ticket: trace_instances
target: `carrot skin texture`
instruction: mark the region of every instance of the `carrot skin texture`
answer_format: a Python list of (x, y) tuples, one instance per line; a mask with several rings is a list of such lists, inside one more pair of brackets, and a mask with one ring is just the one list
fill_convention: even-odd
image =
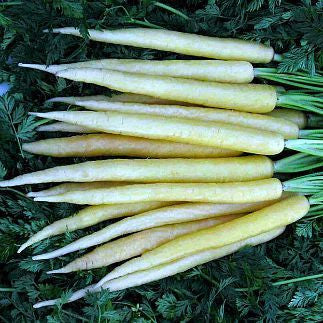
[(72, 132), (79, 133), (96, 133), (97, 131), (89, 128), (76, 125), (70, 123), (58, 122), (54, 122), (56, 123), (47, 124), (36, 127), (36, 131), (41, 132), (47, 132), (45, 131), (54, 132), (63, 132), (74, 133)]
[(114, 111), (104, 112), (90, 112), (84, 111), (70, 112), (62, 112), (32, 113), (39, 117), (48, 118), (94, 128), (100, 131), (105, 132), (154, 139), (159, 139), (198, 145), (201, 145), (247, 152), (266, 155), (274, 155), (280, 153), (284, 148), (284, 139), (282, 135), (275, 133), (228, 124), (214, 122), (176, 118), (168, 118), (161, 116), (156, 116), (140, 114), (119, 113)]
[[(107, 30), (100, 31), (98, 30), (89, 30), (89, 38), (95, 41), (154, 49), (174, 52), (188, 55), (229, 60), (248, 61), (254, 63), (269, 63), (274, 57), (274, 48), (253, 42), (238, 39), (210, 37), (179, 32), (167, 30), (163, 30), (144, 28), (133, 28), (131, 29)], [(80, 32), (76, 29), (72, 27), (66, 27), (62, 28), (54, 28), (52, 32), (57, 33), (81, 36)]]
[(299, 135), (299, 127), (293, 122), (280, 118), (273, 117), (266, 114), (257, 114), (245, 112), (222, 110), (224, 109), (207, 108), (172, 105), (152, 105), (137, 103), (120, 103), (91, 100), (83, 100), (79, 101), (75, 100), (75, 105), (81, 106), (94, 111), (114, 111), (128, 113), (135, 113), (161, 116), (168, 117), (179, 117), (179, 118), (226, 123), (244, 127), (248, 127), (268, 131), (280, 133), (286, 139), (296, 139)]
[(115, 71), (106, 69), (84, 68), (68, 69), (57, 72), (55, 76), (66, 78), (75, 81), (79, 81), (99, 85), (123, 92), (127, 92), (152, 96), (164, 99), (180, 101), (201, 105), (226, 109), (231, 109), (248, 112), (259, 113), (264, 113), (272, 111), (275, 107), (277, 100), (276, 88), (270, 85), (256, 84), (233, 84), (182, 79), (162, 76), (139, 74)]
[(137, 256), (179, 236), (231, 220), (237, 217), (234, 216), (224, 216), (219, 217), (182, 223), (167, 225), (162, 226), (138, 232), (122, 238), (107, 243), (97, 248), (81, 257), (74, 260), (62, 268), (48, 272), (49, 274), (56, 273), (67, 273), (75, 271), (84, 270), (103, 267), (118, 262)]
[(80, 229), (88, 227), (107, 220), (139, 214), (143, 212), (174, 204), (173, 203), (161, 202), (145, 202), (143, 203), (133, 203), (125, 204), (105, 205), (91, 206), (83, 209), (72, 216), (58, 220), (51, 224), (45, 227), (27, 240), (19, 249), (18, 252), (19, 253), (29, 246), (44, 239), (63, 233), (67, 230), (70, 232)]
[[(227, 245), (221, 248), (205, 250), (181, 259), (145, 270), (132, 273), (126, 275), (109, 281), (102, 279), (98, 284), (94, 284), (86, 287), (73, 293), (68, 302), (72, 302), (84, 297), (88, 293), (93, 293), (98, 292), (103, 289), (118, 290), (135, 286), (139, 283), (142, 284), (150, 282), (183, 272), (193, 267), (228, 255), (239, 250), (241, 247), (252, 245), (252, 246), (266, 242), (275, 238), (284, 231), (285, 227), (282, 227), (262, 234), (257, 236), (246, 239), (233, 244)], [(37, 308), (54, 305), (59, 299), (52, 299), (54, 300), (43, 301), (36, 304), (32, 307)]]
[(310, 206), (308, 200), (303, 196), (295, 196), (283, 200), (242, 217), (217, 226), (213, 228), (204, 229), (194, 233), (188, 234), (173, 240), (144, 254), (140, 257), (135, 258), (120, 266), (105, 277), (105, 281), (113, 279), (134, 272), (147, 269), (188, 256), (201, 251), (213, 248), (219, 248), (267, 232), (294, 222), (306, 215)]
[(307, 123), (307, 119), (306, 114), (301, 111), (297, 111), (297, 110), (278, 108), (280, 109), (275, 109), (267, 114), (270, 115), (270, 116), (283, 119), (288, 120), (296, 124), (299, 128), (299, 129), (303, 129), (306, 127)]
[(89, 190), (85, 192), (68, 192), (60, 195), (35, 198), (35, 201), (60, 202), (65, 202), (79, 204), (88, 204), (93, 205), (104, 204), (127, 203), (150, 201), (174, 201), (200, 202), (223, 203), (249, 203), (262, 201), (273, 200), (281, 197), (282, 193), (282, 184), (278, 179), (274, 178), (245, 182), (223, 183), (170, 183), (140, 184), (130, 185), (108, 189), (101, 189)]
[(54, 138), (42, 140), (30, 143), (26, 143), (22, 145), (23, 149), (31, 153), (56, 157), (85, 157), (108, 156), (121, 156), (150, 158), (203, 158), (226, 157), (232, 157), (241, 155), (242, 153), (237, 151), (212, 147), (186, 144), (167, 141), (109, 134), (92, 134), (62, 138)]
[(19, 64), (19, 66), (37, 69), (51, 73), (56, 73), (64, 69), (79, 68), (97, 68), (108, 69), (117, 71), (153, 75), (168, 76), (178, 78), (185, 78), (206, 81), (211, 81), (227, 83), (250, 83), (254, 77), (254, 72), (253, 67), (249, 62), (241, 61), (202, 60), (166, 60), (162, 61), (154, 60), (126, 59), (104, 59), (100, 60), (93, 60), (69, 64), (51, 65), (50, 66), (35, 64)]

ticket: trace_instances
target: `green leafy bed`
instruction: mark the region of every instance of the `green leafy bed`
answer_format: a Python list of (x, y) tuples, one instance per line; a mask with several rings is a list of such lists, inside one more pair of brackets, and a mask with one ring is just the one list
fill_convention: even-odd
[[(321, 207), (303, 220), (289, 227), (284, 234), (272, 242), (253, 248), (247, 248), (223, 259), (200, 266), (182, 274), (140, 287), (113, 293), (106, 292), (89, 296), (84, 300), (58, 307), (34, 310), (31, 305), (37, 301), (62, 296), (66, 299), (71, 290), (76, 290), (94, 282), (108, 272), (109, 268), (50, 277), (44, 273), (51, 268), (57, 268), (78, 256), (81, 252), (50, 261), (31, 261), (32, 252), (37, 253), (53, 250), (97, 229), (102, 225), (46, 240), (18, 255), (16, 251), (21, 243), (41, 228), (59, 218), (70, 215), (77, 209), (73, 205), (36, 203), (23, 195), (31, 188), (27, 186), (14, 189), (0, 189), (0, 322), (112, 322), (209, 321), (216, 322), (251, 321), (314, 322), (322, 320), (322, 269), (319, 262), (320, 248), (320, 229), (318, 220), (322, 213)], [(272, 45), (278, 53), (286, 53), (278, 68), (283, 71), (294, 71), (302, 68), (312, 74), (323, 60), (321, 50), (323, 38), (322, 27), (322, 2), (306, 0), (301, 1), (267, 0), (170, 1), (166, 2), (107, 0), (96, 1), (76, 0), (36, 0), (32, 1), (0, 1), (0, 44), (0, 81), (10, 82), (13, 86), (8, 94), (0, 99), (0, 179), (32, 171), (82, 160), (60, 159), (33, 156), (21, 151), (21, 142), (45, 137), (33, 131), (40, 121), (26, 115), (30, 111), (49, 111), (50, 107), (43, 104), (45, 100), (54, 96), (105, 94), (109, 95), (110, 91), (92, 85), (67, 82), (42, 72), (17, 68), (18, 62), (47, 64), (73, 62), (94, 58), (126, 58), (158, 59), (182, 58), (176, 54), (91, 42), (70, 36), (41, 33), (44, 28), (76, 25), (86, 37), (87, 28), (117, 28), (127, 26), (143, 26), (163, 28), (213, 36), (236, 37), (259, 41)], [(38, 184), (38, 189), (46, 187)]]

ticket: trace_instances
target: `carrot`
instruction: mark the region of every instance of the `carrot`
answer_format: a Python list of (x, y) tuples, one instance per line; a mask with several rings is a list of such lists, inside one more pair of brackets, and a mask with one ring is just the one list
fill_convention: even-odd
[(175, 205), (161, 208), (149, 211), (126, 218), (110, 225), (90, 235), (81, 238), (63, 247), (51, 252), (39, 255), (33, 257), (34, 260), (49, 259), (57, 257), (103, 243), (122, 235), (160, 226), (170, 224), (187, 222), (226, 215), (231, 216), (242, 213), (246, 210), (257, 208), (262, 204), (234, 205), (218, 204), (210, 205), (203, 203), (196, 204), (192, 203), (184, 203), (186, 204)]
[(48, 66), (37, 64), (19, 64), (20, 67), (24, 67), (36, 69), (52, 73), (56, 73), (62, 70), (72, 68), (98, 68), (135, 73), (152, 75), (169, 76), (179, 78), (186, 78), (207, 81), (212, 81), (228, 83), (248, 83), (252, 81), (254, 77), (254, 71), (253, 67), (249, 62), (241, 61), (200, 60), (171, 60), (157, 61), (134, 59), (102, 59), (69, 64), (53, 65)]
[(307, 124), (307, 119), (305, 114), (301, 111), (300, 111), (289, 109), (279, 108), (281, 109), (276, 109), (268, 113), (268, 115), (276, 118), (280, 118), (291, 121), (295, 124), (301, 129), (305, 128)]
[(283, 200), (247, 215), (220, 225), (211, 228), (205, 229), (179, 237), (152, 250), (147, 252), (141, 256), (128, 261), (115, 269), (103, 278), (98, 285), (102, 285), (107, 281), (135, 272), (144, 270), (180, 259), (205, 250), (216, 248), (220, 248), (264, 233), (285, 226), (298, 220), (307, 214), (310, 206), (308, 200), (303, 196), (295, 196)]
[(38, 183), (70, 181), (75, 182), (109, 181), (152, 182), (190, 182), (221, 182), (244, 181), (267, 178), (273, 177), (273, 162), (268, 158), (264, 156), (245, 156), (242, 157), (191, 159), (178, 158), (174, 159), (119, 159), (92, 161), (66, 166), (59, 166), (45, 170), (40, 171), (19, 176), (9, 181), (0, 182), (0, 186), (8, 186)]
[(69, 123), (60, 122), (56, 122), (56, 123), (47, 124), (43, 125), (37, 127), (36, 130), (40, 132), (48, 131), (53, 132), (67, 132), (86, 133), (94, 133), (98, 131), (90, 129), (89, 128), (76, 125)]
[(267, 155), (280, 153), (284, 148), (284, 139), (282, 135), (275, 133), (223, 123), (177, 118), (168, 118), (161, 116), (157, 116), (138, 114), (121, 113), (113, 111), (105, 112), (70, 111), (66, 112), (32, 113), (39, 117), (48, 118), (71, 123), (96, 129), (100, 131), (111, 133), (141, 137), (152, 139), (159, 139), (198, 145), (209, 146), (214, 147)]
[(124, 136), (109, 134), (89, 134), (91, 135), (76, 136), (64, 138), (55, 138), (42, 140), (35, 142), (22, 144), (22, 148), (26, 151), (36, 154), (47, 155), (55, 157), (83, 157), (106, 156), (118, 156), (164, 158), (203, 158), (226, 157), (231, 157), (243, 154), (237, 151), (205, 146), (193, 145), (160, 140), (154, 140), (136, 137)]
[[(322, 147), (323, 141), (320, 139), (314, 141), (312, 136), (306, 134), (307, 130), (300, 130), (299, 135), (302, 139), (290, 139), (285, 141), (282, 135), (276, 133), (224, 123), (211, 121), (205, 121), (180, 118), (172, 118), (161, 116), (143, 114), (123, 113), (114, 111), (102, 112), (74, 111), (69, 111), (65, 112), (59, 111), (60, 112), (37, 113), (30, 113), (39, 117), (53, 119), (71, 123), (96, 129), (103, 132), (142, 137), (152, 139), (159, 139), (205, 146), (209, 146), (266, 155), (274, 155), (280, 153), (285, 147), (294, 150), (323, 157)], [(323, 130), (319, 129), (315, 131), (321, 134)]]
[(74, 260), (62, 268), (47, 272), (47, 274), (52, 274), (67, 273), (75, 271), (84, 270), (103, 267), (139, 255), (179, 236), (231, 220), (235, 218), (234, 216), (224, 216), (219, 217), (182, 223), (162, 226), (139, 232), (120, 239), (109, 242), (97, 248), (81, 257)]
[[(227, 109), (231, 109), (248, 112), (259, 113), (264, 113), (272, 111), (276, 106), (278, 95), (274, 86), (259, 84), (234, 84), (211, 82), (201, 81), (160, 76), (115, 71), (106, 69), (92, 68), (78, 68), (76, 69), (67, 69), (57, 72), (55, 76), (66, 78), (71, 80), (92, 83), (120, 91), (153, 96), (163, 99), (181, 101), (195, 104)], [(280, 94), (280, 98), (286, 95)]]
[[(284, 231), (285, 227), (282, 227), (277, 229), (263, 233), (259, 235), (231, 244), (219, 248), (202, 251), (180, 259), (148, 269), (128, 274), (119, 278), (111, 280), (106, 282), (102, 282), (102, 286), (99, 286), (101, 283), (88, 286), (72, 294), (68, 301), (71, 302), (83, 297), (88, 293), (92, 293), (100, 291), (102, 289), (117, 290), (132, 287), (138, 284), (143, 284), (174, 275), (178, 273), (183, 272), (196, 266), (213, 260), (221, 258), (239, 250), (239, 249), (250, 245), (254, 246), (266, 242), (275, 238)], [(54, 305), (60, 300), (58, 299), (53, 300), (43, 301), (36, 304), (32, 307), (37, 308)]]
[[(237, 39), (210, 37), (166, 30), (143, 28), (133, 28), (129, 29), (109, 30), (98, 31), (100, 30), (89, 30), (89, 38), (96, 41), (110, 43), (140, 47), (174, 52), (194, 56), (198, 56), (228, 60), (248, 61), (255, 63), (267, 63), (275, 59), (279, 59), (280, 56), (275, 55), (273, 48), (254, 42)], [(82, 36), (76, 28), (70, 27), (55, 28), (51, 31), (55, 33)]]
[(191, 119), (195, 120), (210, 121), (233, 124), (238, 126), (247, 127), (268, 131), (276, 132), (282, 134), (287, 139), (294, 139), (299, 137), (299, 129), (297, 125), (290, 121), (283, 119), (261, 114), (254, 114), (246, 112), (230, 111), (221, 109), (193, 107), (174, 105), (152, 105), (137, 103), (120, 103), (92, 100), (93, 99), (85, 100), (84, 99), (80, 101), (76, 100), (75, 105), (81, 106), (94, 111), (113, 111), (129, 113), (134, 113), (163, 116), (168, 117), (177, 117)]
[(151, 210), (173, 204), (174, 203), (162, 202), (145, 202), (141, 203), (135, 203), (123, 204), (107, 205), (91, 206), (83, 209), (72, 216), (58, 220), (47, 226), (31, 237), (19, 248), (18, 253), (20, 252), (29, 246), (44, 239), (63, 233), (67, 230), (70, 232), (94, 225), (101, 222), (112, 219), (134, 215)]

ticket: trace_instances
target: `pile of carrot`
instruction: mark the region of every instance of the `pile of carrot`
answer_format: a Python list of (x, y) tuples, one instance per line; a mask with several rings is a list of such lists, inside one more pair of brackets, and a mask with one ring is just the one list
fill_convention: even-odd
[[(95, 284), (74, 293), (68, 301), (79, 299), (87, 293), (108, 289), (112, 291), (140, 285), (179, 273), (198, 265), (230, 254), (247, 245), (253, 246), (271, 240), (284, 232), (286, 226), (306, 216), (311, 206), (322, 203), (323, 173), (309, 171), (323, 166), (322, 93), (323, 78), (320, 74), (310, 77), (303, 73), (281, 74), (272, 68), (254, 68), (251, 63), (266, 63), (282, 59), (271, 47), (247, 41), (207, 37), (170, 31), (136, 28), (110, 31), (89, 30), (89, 37), (96, 41), (150, 48), (209, 58), (205, 60), (146, 61), (131, 59), (107, 59), (59, 65), (19, 64), (20, 66), (38, 69), (72, 80), (100, 85), (125, 93), (112, 96), (57, 97), (47, 101), (77, 106), (78, 110), (37, 113), (33, 115), (57, 122), (39, 126), (38, 131), (75, 133), (71, 136), (25, 143), (22, 148), (29, 153), (58, 157), (93, 157), (104, 156), (113, 158), (51, 168), (0, 182), (0, 187), (44, 183), (62, 183), (45, 190), (27, 193), (36, 201), (76, 203), (87, 206), (72, 216), (61, 219), (45, 227), (21, 245), (18, 252), (49, 237), (84, 228), (113, 219), (121, 219), (90, 235), (81, 238), (59, 249), (35, 256), (34, 260), (49, 259), (92, 247), (96, 248), (60, 268), (54, 268), (47, 274), (58, 274), (103, 267), (126, 260)], [(305, 174), (282, 182), (275, 174), (305, 172)], [(57, 33), (81, 36), (76, 29), (68, 27), (52, 30)], [(273, 85), (249, 83), (255, 79), (274, 81)], [(58, 300), (39, 302), (35, 307), (54, 305)], [(276, 156), (286, 150), (298, 151), (286, 157)], [(274, 84), (281, 83), (298, 89), (287, 90)]]

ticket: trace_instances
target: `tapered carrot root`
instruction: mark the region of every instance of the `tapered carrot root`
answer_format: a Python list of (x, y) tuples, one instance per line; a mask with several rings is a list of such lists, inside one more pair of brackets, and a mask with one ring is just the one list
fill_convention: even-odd
[(69, 111), (66, 112), (33, 113), (33, 115), (71, 123), (96, 129), (103, 132), (120, 134), (153, 139), (159, 139), (198, 145), (210, 146), (224, 149), (228, 149), (266, 155), (272, 155), (280, 153), (284, 148), (284, 139), (282, 135), (275, 133), (223, 123), (177, 118), (168, 118), (161, 116), (156, 116), (140, 114), (119, 113), (114, 111), (104, 112)]
[(277, 100), (276, 88), (270, 85), (254, 84), (234, 84), (210, 82), (159, 76), (122, 72), (104, 69), (90, 68), (78, 68), (76, 69), (68, 69), (57, 72), (56, 75), (67, 79), (100, 85), (106, 87), (123, 92), (127, 92), (152, 96), (164, 99), (180, 101), (201, 105), (257, 113), (264, 113), (272, 111), (275, 107)]
[(142, 184), (130, 185), (108, 189), (98, 189), (79, 192), (69, 192), (55, 196), (41, 197), (35, 198), (35, 201), (60, 202), (66, 202), (78, 204), (87, 204), (94, 205), (103, 204), (128, 203), (150, 201), (178, 201), (201, 202), (224, 203), (247, 203), (271, 200), (281, 197), (282, 191), (282, 184), (278, 179), (273, 178), (254, 181), (216, 184), (212, 183), (172, 183)]
[(136, 137), (124, 136), (108, 134), (93, 134), (89, 135), (77, 136), (62, 138), (57, 138), (41, 140), (36, 142), (22, 144), (23, 149), (31, 153), (51, 156), (56, 157), (83, 157), (106, 156), (118, 156), (164, 158), (199, 158), (230, 157), (241, 155), (241, 152), (219, 148), (179, 143), (160, 140), (154, 140)]
[(66, 132), (85, 133), (94, 133), (98, 132), (98, 131), (90, 129), (86, 127), (80, 126), (74, 124), (61, 122), (58, 122), (54, 123), (42, 125), (35, 129), (39, 132), (43, 132), (47, 131), (52, 132)]
[(236, 216), (224, 216), (209, 219), (162, 226), (136, 233), (105, 244), (95, 249), (89, 253), (71, 262), (62, 268), (57, 270), (51, 270), (48, 274), (69, 273), (69, 272), (97, 268), (103, 267), (117, 262), (137, 256), (179, 236), (205, 228), (207, 228), (236, 218)]
[(45, 170), (19, 176), (11, 180), (5, 182), (1, 182), (0, 185), (7, 186), (49, 182), (60, 182), (64, 181), (79, 182), (107, 181), (152, 182), (190, 182), (223, 182), (246, 181), (273, 177), (273, 162), (268, 158), (264, 156), (246, 156), (242, 157), (195, 159), (141, 159), (136, 160), (126, 159), (117, 159), (85, 162), (83, 163), (65, 166), (60, 166)]
[[(273, 48), (253, 42), (238, 39), (210, 37), (185, 33), (167, 30), (142, 28), (133, 28), (131, 29), (107, 30), (100, 31), (98, 30), (89, 30), (89, 38), (96, 41), (147, 48), (169, 51), (183, 54), (228, 60), (248, 61), (255, 63), (269, 63), (274, 57), (274, 52)], [(77, 36), (81, 36), (80, 32), (76, 29), (72, 27), (54, 28), (53, 33), (67, 34)]]
[(98, 68), (114, 70), (118, 71), (135, 73), (152, 75), (169, 76), (179, 78), (185, 78), (206, 81), (212, 81), (228, 83), (250, 83), (254, 77), (254, 72), (253, 67), (250, 63), (242, 61), (199, 60), (173, 60), (157, 61), (133, 59), (102, 59), (69, 64), (53, 65), (48, 66), (36, 64), (19, 64), (19, 66), (42, 70), (51, 73), (56, 73), (62, 70), (72, 68)]
[(304, 112), (291, 109), (286, 109), (280, 108), (272, 111), (268, 113), (268, 115), (276, 118), (280, 118), (291, 121), (295, 124), (301, 129), (305, 128), (307, 124), (307, 120), (306, 116)]
[(151, 210), (170, 205), (173, 203), (161, 202), (145, 202), (143, 203), (134, 203), (124, 204), (91, 206), (80, 211), (74, 215), (57, 221), (47, 226), (27, 240), (19, 249), (18, 253), (20, 252), (29, 246), (44, 239), (63, 233), (67, 230), (71, 232), (80, 229), (108, 220), (123, 217), (134, 215)]
[(193, 107), (174, 105), (152, 105), (136, 103), (120, 103), (91, 100), (85, 100), (77, 101), (76, 99), (75, 104), (95, 111), (113, 111), (129, 113), (135, 113), (153, 115), (168, 117), (175, 117), (186, 118), (195, 120), (210, 121), (233, 124), (234, 125), (253, 128), (267, 131), (276, 132), (282, 135), (287, 139), (294, 139), (299, 137), (299, 129), (297, 125), (291, 121), (262, 114), (254, 114), (246, 112), (230, 111), (221, 109)]
[(27, 193), (27, 197), (34, 197), (49, 196), (54, 195), (61, 194), (72, 191), (85, 191), (89, 189), (105, 188), (126, 185), (130, 183), (124, 182), (107, 182), (101, 181), (100, 182), (96, 182), (74, 183), (64, 183), (50, 188), (45, 190), (35, 192), (31, 192)]
[(131, 273), (144, 270), (170, 262), (212, 248), (220, 248), (232, 244), (287, 225), (296, 221), (306, 215), (309, 209), (309, 201), (303, 196), (295, 196), (283, 200), (250, 214), (215, 227), (201, 230), (194, 233), (187, 234), (164, 244), (142, 255), (121, 265), (103, 278), (98, 285), (102, 285), (107, 281)]
[[(168, 263), (145, 270), (129, 274), (113, 280), (108, 281), (104, 283), (95, 284), (91, 285), (72, 294), (68, 301), (69, 303), (84, 297), (88, 293), (93, 293), (98, 292), (102, 289), (119, 290), (132, 287), (165, 278), (187, 270), (196, 266), (228, 255), (246, 246), (252, 245), (252, 246), (266, 242), (275, 238), (284, 231), (285, 227), (282, 227), (277, 229), (243, 240), (233, 244), (227, 245), (223, 247), (215, 249), (211, 249), (199, 252), (172, 262)], [(54, 305), (60, 300), (58, 298), (53, 300), (43, 301), (38, 303), (33, 306), (35, 308)]]

